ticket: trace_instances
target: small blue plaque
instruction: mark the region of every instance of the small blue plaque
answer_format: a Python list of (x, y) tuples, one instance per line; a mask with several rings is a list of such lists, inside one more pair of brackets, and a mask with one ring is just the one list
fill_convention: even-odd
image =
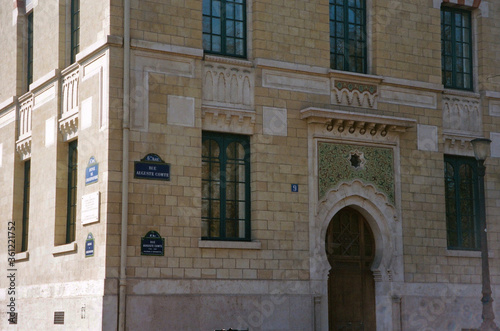
[(85, 174), (85, 185), (87, 185), (98, 182), (98, 164), (95, 159), (94, 157), (91, 157), (87, 166)]
[(298, 184), (291, 184), (291, 192), (298, 192), (299, 188)]
[(141, 255), (152, 256), (164, 256), (164, 251), (165, 239), (160, 236), (158, 232), (154, 231), (150, 231), (144, 236), (146, 237), (141, 238)]
[(94, 256), (94, 239), (92, 233), (89, 233), (86, 240), (85, 247), (85, 257), (90, 257)]

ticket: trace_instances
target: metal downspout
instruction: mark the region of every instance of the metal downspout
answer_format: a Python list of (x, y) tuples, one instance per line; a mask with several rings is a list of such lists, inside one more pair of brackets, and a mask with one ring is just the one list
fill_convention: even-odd
[(129, 77), (130, 73), (130, 0), (124, 0), (124, 18), (123, 63), (123, 110), (122, 163), (122, 172), (121, 227), (120, 267), (119, 290), (118, 325), (118, 331), (125, 331), (126, 327), (126, 288), (127, 284), (126, 279), (127, 249), (128, 223), (128, 186), (129, 182), (128, 178), (129, 170), (129, 144), (130, 122), (130, 81)]

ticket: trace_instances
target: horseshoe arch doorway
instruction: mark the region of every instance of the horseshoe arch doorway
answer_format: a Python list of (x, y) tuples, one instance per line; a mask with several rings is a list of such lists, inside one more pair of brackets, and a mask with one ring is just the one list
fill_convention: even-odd
[(375, 253), (375, 240), (369, 224), (359, 212), (352, 208), (346, 207), (339, 211), (332, 219), (327, 229), (326, 240), (326, 251), (329, 263), (331, 267), (328, 277), (328, 303), (329, 331), (367, 331), (376, 330), (375, 293), (374, 277), (371, 268)]

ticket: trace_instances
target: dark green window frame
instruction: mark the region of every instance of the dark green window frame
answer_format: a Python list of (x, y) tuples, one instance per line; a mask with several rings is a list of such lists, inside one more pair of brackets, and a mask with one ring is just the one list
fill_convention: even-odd
[(30, 193), (30, 182), (31, 164), (30, 160), (24, 161), (24, 174), (23, 197), (23, 207), (22, 222), (21, 245), (21, 252), (27, 251), (28, 247), (28, 242), (29, 220)]
[(479, 200), (477, 174), (477, 162), (475, 158), (445, 155), (444, 159), (445, 163), (445, 190), (446, 212), (447, 238), (447, 243), (448, 249), (457, 250), (480, 250), (480, 235), (478, 214)]
[(204, 132), (202, 139), (202, 239), (209, 240), (223, 240), (246, 241), (251, 241), (250, 214), (250, 145), (248, 136), (208, 132)]
[(361, 73), (367, 73), (367, 45), (366, 22), (366, 5), (365, 0), (330, 0), (329, 5), (330, 21), (330, 65), (331, 69)]
[(206, 53), (210, 53), (236, 57), (246, 58), (247, 54), (246, 39), (246, 0), (203, 0), (203, 48)]
[(77, 179), (78, 148), (78, 144), (77, 139), (73, 141), (68, 144), (68, 179), (67, 202), (67, 210), (66, 233), (66, 243), (70, 243), (75, 240), (76, 224), (76, 217), (77, 195)]
[(442, 54), (442, 83), (447, 88), (469, 90), (473, 90), (473, 84), (472, 31), (472, 27), (471, 12), (457, 8), (447, 7), (441, 7), (441, 32)]
[(33, 83), (33, 55), (34, 27), (33, 22), (34, 24), (34, 15), (32, 10), (27, 16), (27, 73), (26, 71), (27, 77), (26, 75), (27, 81), (27, 90), (29, 90), (29, 85)]
[(71, 63), (74, 63), (76, 60), (76, 55), (79, 51), (80, 41), (80, 0), (71, 0)]

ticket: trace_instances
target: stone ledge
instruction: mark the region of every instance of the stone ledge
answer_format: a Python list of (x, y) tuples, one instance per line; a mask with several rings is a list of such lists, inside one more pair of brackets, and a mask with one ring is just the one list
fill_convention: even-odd
[(23, 252), (20, 252), (16, 253), (15, 258), (15, 262), (27, 261), (29, 258), (29, 252), (27, 251)]
[(199, 239), (198, 244), (198, 248), (215, 248), (238, 249), (246, 249), (261, 250), (261, 242), (259, 241), (246, 242), (240, 241), (224, 241), (204, 240)]
[(54, 256), (63, 254), (67, 253), (76, 252), (77, 248), (77, 243), (75, 242), (70, 242), (72, 243), (55, 246), (54, 246), (52, 250), (52, 253)]
[[(457, 250), (448, 250), (447, 248), (446, 252), (446, 256), (453, 257), (475, 258), (481, 258), (481, 251), (477, 251)], [(488, 255), (489, 258), (493, 258), (494, 254), (491, 252), (489, 252)]]
[(130, 45), (131, 43), (131, 48), (136, 49), (140, 49), (150, 51), (154, 51), (164, 53), (171, 53), (176, 54), (198, 58), (203, 58), (203, 50), (201, 49), (189, 47), (179, 46), (148, 41), (136, 39), (132, 39)]

